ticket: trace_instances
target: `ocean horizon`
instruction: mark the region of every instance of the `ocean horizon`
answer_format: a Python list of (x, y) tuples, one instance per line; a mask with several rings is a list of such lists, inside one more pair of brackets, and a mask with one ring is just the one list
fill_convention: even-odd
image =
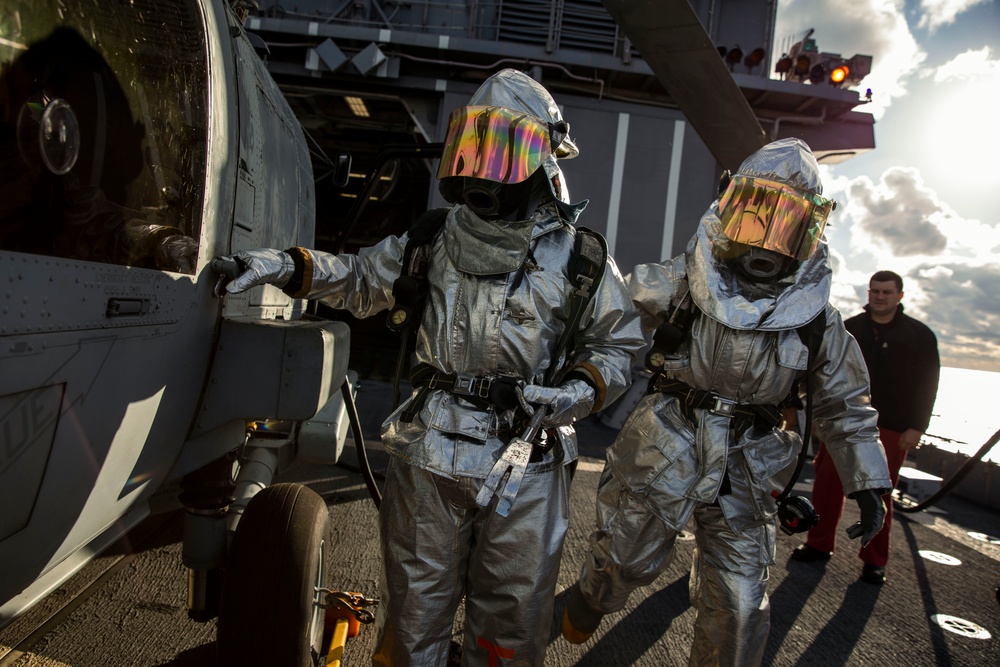
[[(1000, 394), (1000, 373), (960, 368), (942, 367), (937, 397), (928, 429), (922, 440), (922, 445), (932, 445), (944, 450), (959, 452), (972, 457), (1000, 427), (1000, 404), (996, 401)], [(1000, 443), (991, 449), (982, 459), (1000, 464)]]

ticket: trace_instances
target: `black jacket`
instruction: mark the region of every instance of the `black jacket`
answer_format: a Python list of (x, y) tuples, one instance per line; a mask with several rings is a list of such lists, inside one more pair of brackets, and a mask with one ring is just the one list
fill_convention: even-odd
[(940, 369), (940, 363), (935, 334), (927, 326), (903, 313), (903, 306), (899, 305), (896, 314), (888, 324), (876, 324), (871, 319), (866, 305), (865, 312), (845, 320), (845, 326), (858, 342), (866, 362), (871, 380), (872, 405), (879, 412), (878, 427), (900, 432), (912, 428), (922, 432), (926, 432), (937, 392)]

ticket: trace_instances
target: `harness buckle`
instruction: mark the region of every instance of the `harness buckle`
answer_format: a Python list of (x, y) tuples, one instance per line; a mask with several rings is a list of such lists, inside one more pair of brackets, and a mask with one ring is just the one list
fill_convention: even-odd
[(457, 374), (455, 377), (452, 393), (462, 395), (470, 396), (475, 394), (474, 388), (475, 390), (476, 377), (471, 375), (463, 374)]
[(489, 377), (484, 377), (479, 380), (476, 394), (479, 398), (486, 399), (490, 398), (490, 389), (493, 382), (493, 379)]
[(574, 295), (585, 298), (589, 297), (590, 290), (594, 282), (595, 281), (591, 278), (580, 273), (576, 278), (581, 282), (577, 290), (575, 290)]
[(734, 416), (737, 404), (735, 401), (718, 396), (714, 396), (714, 405), (709, 409), (709, 413), (721, 416), (730, 417)]

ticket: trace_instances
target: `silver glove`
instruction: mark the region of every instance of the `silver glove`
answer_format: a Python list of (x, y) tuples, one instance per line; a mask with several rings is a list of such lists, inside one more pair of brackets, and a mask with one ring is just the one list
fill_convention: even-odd
[(295, 265), (291, 255), (281, 250), (263, 248), (238, 252), (233, 257), (242, 272), (225, 286), (228, 293), (238, 293), (263, 284), (272, 284), (279, 288), (284, 287), (290, 280), (295, 270)]
[(537, 404), (550, 406), (550, 413), (542, 423), (542, 428), (550, 428), (572, 424), (576, 420), (588, 416), (593, 407), (596, 396), (594, 389), (582, 380), (574, 379), (568, 381), (557, 387), (545, 387), (537, 385), (528, 385), (523, 388), (523, 397), (527, 402)]

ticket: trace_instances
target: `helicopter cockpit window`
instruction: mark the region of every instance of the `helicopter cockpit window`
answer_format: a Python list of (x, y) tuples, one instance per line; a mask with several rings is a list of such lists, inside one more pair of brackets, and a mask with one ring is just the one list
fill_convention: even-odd
[(194, 274), (197, 259), (205, 180), (208, 121), (207, 49), (202, 15), (195, 0), (160, 0), (141, 3), (89, 2), (85, 11), (68, 11), (63, 0), (6, 0), (0, 27), (0, 250), (28, 253)]

